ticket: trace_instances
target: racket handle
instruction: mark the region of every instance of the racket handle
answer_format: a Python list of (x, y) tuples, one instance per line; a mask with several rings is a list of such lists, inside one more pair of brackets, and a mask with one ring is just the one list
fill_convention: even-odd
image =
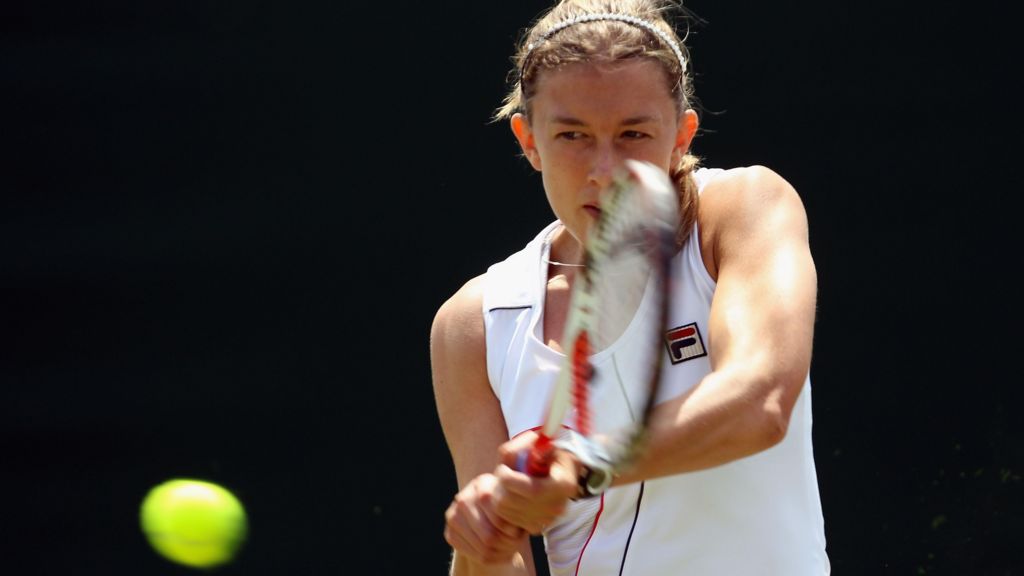
[(528, 474), (535, 477), (545, 477), (549, 475), (550, 468), (554, 455), (554, 446), (551, 438), (545, 435), (540, 434), (533, 446), (528, 450), (521, 451), (517, 456), (517, 470)]

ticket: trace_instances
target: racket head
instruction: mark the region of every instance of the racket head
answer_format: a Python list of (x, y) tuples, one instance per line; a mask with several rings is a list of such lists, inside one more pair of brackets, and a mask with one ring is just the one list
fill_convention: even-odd
[[(624, 468), (637, 456), (645, 438), (646, 422), (655, 403), (661, 380), (664, 335), (669, 302), (669, 274), (672, 257), (677, 250), (676, 240), (679, 223), (679, 198), (676, 188), (663, 169), (646, 162), (627, 160), (601, 195), (601, 213), (588, 232), (584, 246), (583, 268), (577, 273), (572, 290), (562, 344), (565, 351), (565, 364), (557, 377), (538, 444), (544, 446), (544, 452), (530, 455), (536, 475), (545, 475), (553, 450), (549, 440), (558, 436), (566, 425), (585, 437), (599, 436), (603, 452), (608, 453), (614, 466)], [(616, 408), (617, 416), (601, 413), (604, 402), (591, 406), (590, 389), (598, 377), (621, 397), (617, 401), (626, 405), (625, 412)], [(602, 356), (615, 355), (613, 361), (591, 363)], [(565, 421), (571, 407), (574, 419)]]

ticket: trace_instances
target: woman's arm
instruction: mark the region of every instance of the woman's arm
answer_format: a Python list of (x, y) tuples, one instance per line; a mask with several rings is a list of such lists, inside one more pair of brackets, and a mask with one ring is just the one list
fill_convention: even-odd
[(498, 518), (494, 511), (494, 502), (500, 498), (501, 490), (492, 472), (498, 466), (498, 447), (509, 438), (498, 400), (491, 389), (487, 373), (480, 276), (465, 285), (437, 311), (431, 330), (430, 347), (434, 394), (441, 425), (454, 463), (459, 490), (446, 512), (445, 538), (454, 548), (452, 574), (457, 576), (504, 575), (533, 575), (532, 554), (526, 532)]
[(705, 265), (717, 284), (711, 308), (709, 331), (709, 353), (712, 371), (686, 395), (660, 405), (652, 418), (650, 447), (638, 464), (619, 478), (617, 484), (713, 467), (770, 448), (785, 437), (791, 412), (809, 371), (816, 301), (816, 272), (809, 248), (806, 214), (797, 192), (776, 173), (762, 166), (731, 170), (708, 184), (700, 199), (700, 239)]

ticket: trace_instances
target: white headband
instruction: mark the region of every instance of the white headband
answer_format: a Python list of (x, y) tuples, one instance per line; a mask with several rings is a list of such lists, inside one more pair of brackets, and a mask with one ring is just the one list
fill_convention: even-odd
[(556, 24), (542, 34), (533, 42), (529, 44), (523, 62), (527, 62), (534, 48), (557, 32), (576, 24), (597, 21), (617, 21), (627, 23), (646, 30), (652, 33), (662, 40), (664, 44), (671, 48), (678, 60), (685, 76), (686, 60), (681, 50), (669, 35), (651, 23), (638, 17), (616, 13), (593, 13), (579, 16), (565, 20)]

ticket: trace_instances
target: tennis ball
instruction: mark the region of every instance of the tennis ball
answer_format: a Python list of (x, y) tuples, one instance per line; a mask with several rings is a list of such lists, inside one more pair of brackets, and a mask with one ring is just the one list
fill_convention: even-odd
[(192, 479), (179, 478), (169, 480), (152, 488), (141, 503), (140, 518), (142, 530), (151, 545), (159, 554), (172, 561), (195, 568), (211, 568), (231, 561), (246, 538), (248, 530), (247, 515), (240, 501), (227, 489), (211, 482)]

